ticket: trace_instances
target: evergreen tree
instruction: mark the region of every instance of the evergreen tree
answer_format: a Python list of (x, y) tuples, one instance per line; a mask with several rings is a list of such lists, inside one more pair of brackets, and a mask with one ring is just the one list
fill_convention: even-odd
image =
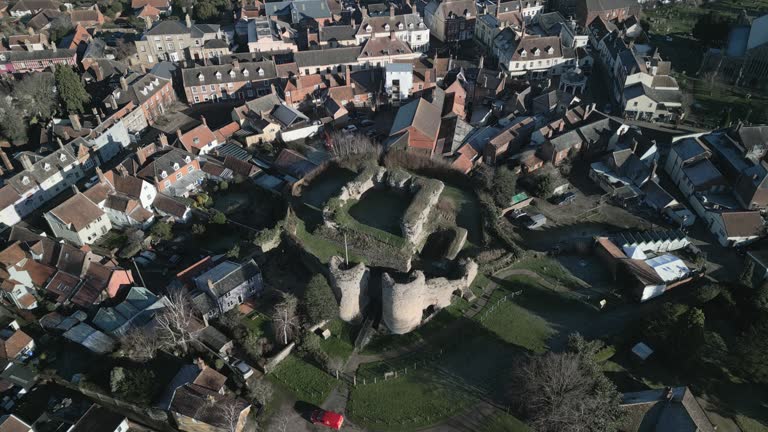
[(79, 77), (71, 67), (60, 65), (56, 68), (55, 77), (57, 90), (61, 101), (66, 112), (71, 113), (82, 113), (87, 105), (90, 101), (90, 97)]

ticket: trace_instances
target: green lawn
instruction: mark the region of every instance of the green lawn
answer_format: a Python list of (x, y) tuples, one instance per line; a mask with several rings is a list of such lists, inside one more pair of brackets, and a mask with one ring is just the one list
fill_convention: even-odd
[(349, 170), (337, 167), (330, 167), (313, 180), (302, 192), (301, 196), (303, 202), (315, 208), (322, 209), (329, 199), (339, 194), (342, 187), (350, 181), (355, 178), (356, 174)]
[(578, 288), (582, 285), (567, 269), (554, 259), (546, 257), (530, 257), (522, 260), (512, 266), (512, 268), (529, 270), (534, 272), (548, 280), (549, 282), (569, 288)]
[(499, 301), (511, 292), (507, 290), (496, 290), (489, 301), (488, 306), (496, 305), (492, 312), (488, 308), (488, 314), (482, 311), (475, 317), (485, 327), (500, 337), (504, 341), (536, 353), (542, 353), (548, 350), (547, 340), (556, 332), (545, 319), (521, 307), (515, 303), (513, 298), (509, 298), (505, 301)]
[(395, 246), (403, 246), (401, 224), (403, 215), (410, 202), (410, 197), (398, 191), (373, 189), (363, 194), (360, 200), (349, 204), (341, 212), (345, 211), (351, 216), (353, 228), (369, 234)]
[(486, 432), (530, 432), (530, 429), (523, 423), (513, 416), (504, 413), (500, 413), (486, 419), (476, 430)]
[(321, 347), (329, 356), (339, 358), (346, 360), (351, 354), (354, 348), (354, 341), (357, 334), (357, 328), (338, 319), (334, 319), (326, 326), (331, 332), (329, 339), (321, 341)]
[(285, 387), (294, 394), (297, 400), (308, 402), (317, 405), (321, 404), (339, 382), (329, 374), (309, 363), (293, 355), (289, 355), (282, 363), (280, 363), (275, 371), (269, 375), (270, 379), (274, 382)]
[[(295, 234), (301, 241), (308, 252), (320, 259), (323, 263), (327, 263), (332, 256), (337, 256), (344, 257), (344, 247), (334, 242), (313, 234), (307, 231), (304, 221), (298, 218), (292, 218), (292, 222), (295, 222), (296, 230)], [(362, 262), (360, 257), (350, 252), (350, 260), (357, 262)]]
[(406, 376), (376, 384), (360, 385), (351, 389), (350, 398), (347, 408), (347, 413), (354, 422), (376, 430), (387, 431), (399, 431), (414, 430), (435, 424), (444, 419), (459, 414), (464, 409), (468, 408), (475, 399), (436, 378), (434, 374), (425, 370), (410, 373)]
[(271, 321), (269, 317), (261, 313), (257, 312), (253, 312), (247, 316), (244, 316), (241, 321), (243, 325), (259, 336), (266, 336), (270, 335), (271, 331)]
[(480, 211), (480, 207), (476, 197), (472, 191), (471, 191), (446, 184), (439, 200), (441, 202), (450, 202), (455, 211), (455, 220), (457, 226), (467, 229), (468, 233), (467, 237), (468, 241), (474, 244), (482, 244), (482, 219)]
[(214, 208), (227, 215), (230, 215), (241, 208), (249, 205), (248, 200), (248, 194), (243, 192), (220, 192), (214, 196)]

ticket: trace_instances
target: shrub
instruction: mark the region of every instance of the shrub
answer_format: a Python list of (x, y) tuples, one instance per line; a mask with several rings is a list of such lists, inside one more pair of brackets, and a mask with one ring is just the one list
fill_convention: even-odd
[(173, 237), (172, 229), (172, 225), (169, 223), (158, 221), (151, 227), (150, 232), (154, 237), (163, 240), (167, 241), (172, 239)]
[(225, 215), (221, 212), (216, 210), (213, 210), (211, 214), (210, 221), (213, 224), (221, 225), (225, 224), (227, 220)]
[(505, 166), (501, 166), (496, 169), (492, 182), (492, 192), (495, 203), (500, 207), (505, 208), (509, 206), (516, 191), (516, 187), (517, 177), (514, 172)]
[(335, 297), (330, 286), (325, 278), (322, 274), (315, 274), (309, 282), (303, 298), (303, 306), (310, 323), (314, 324), (325, 320), (329, 320), (337, 317), (339, 312)]
[(532, 188), (531, 193), (536, 196), (540, 198), (547, 199), (552, 195), (554, 186), (553, 181), (550, 175), (546, 174), (536, 175), (532, 180)]

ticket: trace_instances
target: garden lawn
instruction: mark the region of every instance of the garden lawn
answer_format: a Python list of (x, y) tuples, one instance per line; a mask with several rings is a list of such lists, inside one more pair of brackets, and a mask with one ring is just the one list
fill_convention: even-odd
[(248, 194), (241, 192), (220, 192), (214, 196), (214, 208), (220, 211), (226, 215), (230, 215), (241, 208), (248, 205)]
[(329, 374), (309, 363), (293, 355), (289, 355), (284, 361), (280, 363), (275, 371), (269, 375), (271, 380), (285, 387), (294, 394), (297, 400), (308, 402), (319, 406), (323, 402), (333, 389), (339, 382)]
[(331, 357), (336, 357), (345, 360), (350, 356), (354, 348), (354, 342), (357, 332), (357, 328), (349, 324), (344, 322), (337, 318), (330, 322), (327, 327), (331, 332), (331, 336), (326, 340), (321, 340), (321, 348)]
[(271, 320), (265, 315), (261, 313), (257, 312), (253, 312), (247, 316), (242, 318), (242, 324), (250, 330), (255, 334), (259, 336), (266, 336), (270, 334)]
[[(307, 231), (304, 221), (298, 218), (294, 218), (296, 226), (296, 235), (308, 252), (320, 259), (323, 263), (327, 263), (332, 256), (337, 256), (344, 257), (344, 247), (334, 242), (313, 234)], [(350, 260), (356, 262), (362, 262), (360, 257), (350, 252)]]
[(476, 400), (443, 382), (427, 370), (420, 370), (399, 378), (376, 384), (360, 385), (351, 389), (349, 401), (347, 405), (347, 414), (357, 424), (363, 425), (371, 429), (385, 431), (399, 431), (414, 430), (435, 424), (445, 419), (459, 414)]

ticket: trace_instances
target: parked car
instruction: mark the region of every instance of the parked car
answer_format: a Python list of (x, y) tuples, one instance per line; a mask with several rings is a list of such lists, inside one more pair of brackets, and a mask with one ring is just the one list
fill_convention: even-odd
[(339, 430), (342, 426), (344, 421), (344, 417), (340, 414), (332, 411), (327, 411), (319, 409), (312, 412), (310, 419), (313, 424), (320, 424), (328, 427), (335, 430)]
[(85, 188), (90, 188), (96, 184), (100, 181), (97, 175), (93, 175), (85, 184)]
[(575, 200), (576, 196), (574, 192), (567, 192), (567, 193), (560, 195), (557, 196), (552, 199), (552, 203), (559, 206), (563, 206), (571, 203)]
[(356, 132), (358, 130), (357, 126), (353, 125), (348, 125), (343, 128), (342, 131), (347, 134)]
[(525, 223), (526, 228), (531, 230), (536, 229), (546, 224), (547, 220), (545, 216), (541, 214), (534, 214), (528, 216), (524, 223)]
[(251, 377), (254, 373), (253, 368), (242, 360), (237, 360), (232, 363), (232, 365), (241, 375), (246, 380)]
[(372, 126), (376, 123), (375, 122), (369, 119), (363, 119), (360, 124), (364, 127)]

